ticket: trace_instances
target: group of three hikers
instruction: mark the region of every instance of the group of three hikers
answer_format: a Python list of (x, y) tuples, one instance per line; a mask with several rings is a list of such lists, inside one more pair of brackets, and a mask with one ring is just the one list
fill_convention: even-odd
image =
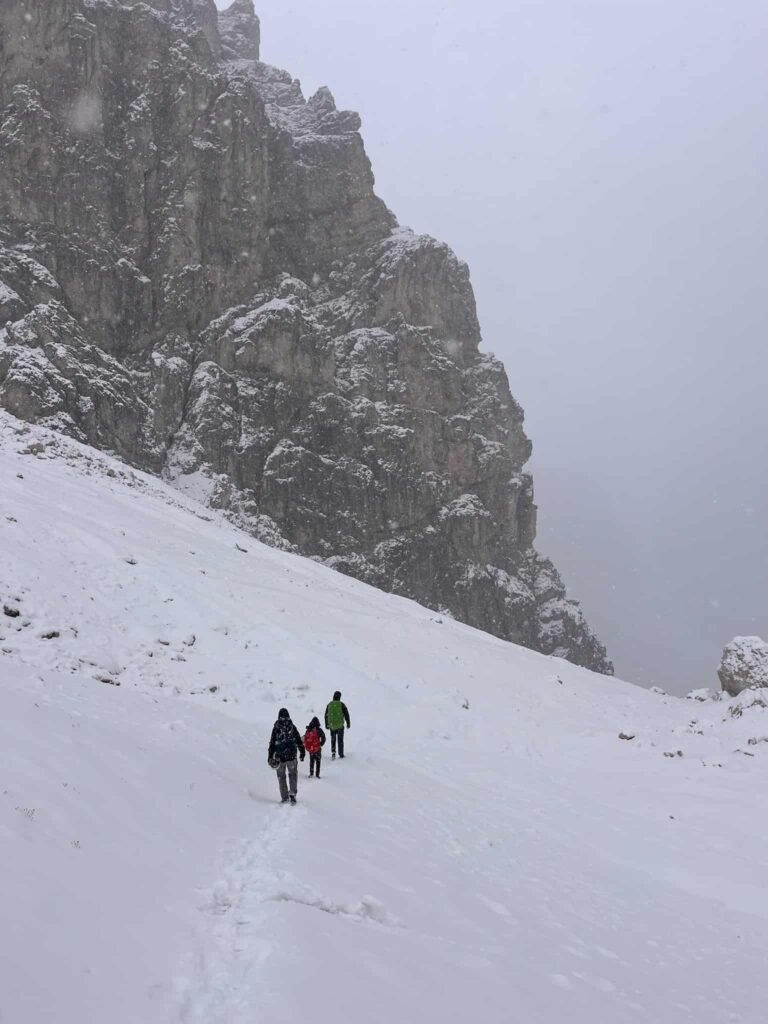
[[(303, 763), (306, 753), (310, 754), (309, 777), (320, 778), (322, 749), (326, 741), (326, 735), (317, 717), (312, 718), (302, 739), (286, 708), (281, 708), (272, 730), (268, 752), (268, 763), (277, 773), (281, 802), (296, 803), (298, 776), (298, 757)], [(332, 759), (336, 758), (337, 747), (339, 757), (344, 758), (344, 730), (350, 727), (350, 719), (347, 707), (341, 700), (341, 693), (336, 691), (325, 712), (325, 727), (330, 731)]]

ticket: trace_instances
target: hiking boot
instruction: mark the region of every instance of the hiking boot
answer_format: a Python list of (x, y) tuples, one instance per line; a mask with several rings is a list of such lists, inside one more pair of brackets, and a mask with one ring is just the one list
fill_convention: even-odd
[(296, 804), (296, 796), (294, 795), (290, 795), (289, 799), (291, 804)]
[(288, 802), (288, 797), (282, 797), (281, 799), (281, 803), (284, 803)]
[(332, 753), (332, 760), (335, 760), (336, 758), (336, 753)]

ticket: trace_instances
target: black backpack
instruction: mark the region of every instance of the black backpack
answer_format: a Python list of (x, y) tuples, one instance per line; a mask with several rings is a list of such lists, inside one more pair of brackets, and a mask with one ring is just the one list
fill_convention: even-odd
[(295, 736), (295, 727), (293, 723), (290, 719), (279, 719), (275, 725), (274, 744), (275, 757), (282, 762), (290, 761), (295, 759), (297, 755), (297, 746)]

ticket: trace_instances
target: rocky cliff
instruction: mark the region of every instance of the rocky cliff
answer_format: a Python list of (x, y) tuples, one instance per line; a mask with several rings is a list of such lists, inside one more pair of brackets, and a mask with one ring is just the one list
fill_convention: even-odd
[(306, 100), (292, 76), (260, 62), (260, 27), (250, 0), (238, 0), (220, 14), (210, 0), (6, 0), (0, 6), (0, 405), (24, 420), (44, 423), (166, 478), (231, 516), (262, 540), (324, 560), (336, 568), (506, 638), (608, 673), (611, 664), (549, 562), (536, 554), (532, 479), (523, 471), (531, 449), (501, 363), (479, 350), (481, 338), (467, 269), (445, 245), (402, 229), (377, 197), (356, 114), (338, 110), (327, 88)]

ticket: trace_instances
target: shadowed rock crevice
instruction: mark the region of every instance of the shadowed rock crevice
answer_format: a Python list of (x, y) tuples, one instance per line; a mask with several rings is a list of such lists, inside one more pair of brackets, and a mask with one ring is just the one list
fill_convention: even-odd
[(524, 468), (532, 450), (502, 365), (479, 348), (481, 339), (468, 269), (445, 245), (402, 228), (377, 196), (356, 113), (340, 111), (325, 87), (306, 101), (295, 78), (260, 61), (260, 28), (250, 0), (238, 0), (218, 15), (212, 0), (155, 0), (151, 4), (109, 0), (9, 0), (0, 9), (0, 404), (18, 417), (55, 428), (169, 479), (266, 541), (323, 560), (335, 568), (517, 642), (608, 672), (612, 666), (550, 564), (536, 553), (533, 484)]

